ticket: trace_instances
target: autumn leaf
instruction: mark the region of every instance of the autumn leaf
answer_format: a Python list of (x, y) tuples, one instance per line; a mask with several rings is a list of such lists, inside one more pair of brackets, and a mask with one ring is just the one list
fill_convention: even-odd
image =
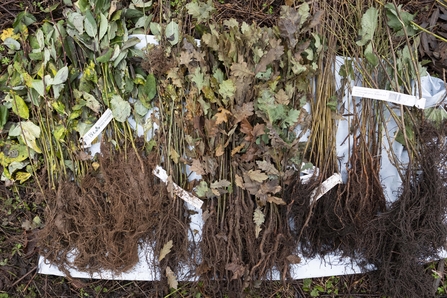
[(169, 287), (175, 289), (177, 289), (178, 285), (178, 282), (174, 273), (168, 265), (166, 268), (166, 276), (168, 280)]
[(212, 189), (225, 188), (229, 186), (230, 184), (231, 186), (231, 182), (227, 181), (229, 180), (224, 179), (211, 183), (211, 185), (210, 185)]
[(266, 67), (274, 61), (279, 59), (284, 52), (284, 48), (283, 46), (279, 46), (269, 50), (266, 55), (263, 56), (257, 65), (255, 69), (255, 73), (264, 72), (266, 71)]
[(179, 157), (180, 157), (176, 150), (173, 148), (172, 147), (169, 153), (170, 156), (173, 161), (177, 164), (179, 161)]
[(276, 102), (277, 104), (288, 105), (289, 103), (289, 98), (285, 91), (282, 89), (280, 89), (275, 95)]
[(267, 198), (267, 202), (276, 204), (277, 205), (286, 205), (286, 202), (282, 199), (278, 197), (272, 196), (269, 195)]
[(261, 226), (264, 222), (265, 220), (265, 216), (263, 212), (261, 211), (260, 207), (257, 207), (254, 212), (253, 219), (254, 222), (256, 226), (255, 229), (256, 238), (258, 238), (259, 234), (262, 229)]
[(245, 144), (242, 144), (232, 149), (231, 154), (231, 156), (233, 156), (241, 151), (245, 146)]
[(216, 123), (216, 120), (212, 119), (205, 119), (205, 129), (208, 137), (215, 137), (217, 134), (219, 130)]
[(275, 175), (279, 175), (279, 171), (274, 167), (274, 165), (267, 161), (256, 161), (257, 164), (259, 168), (268, 174)]
[(167, 73), (167, 78), (169, 78), (172, 80), (172, 84), (176, 86), (177, 87), (181, 88), (183, 86), (182, 84), (182, 80), (179, 75), (179, 68), (175, 67), (177, 68), (171, 68)]
[(242, 62), (240, 63), (233, 63), (230, 69), (231, 71), (231, 75), (242, 78), (252, 76), (254, 76), (254, 72), (250, 71), (246, 62)]
[(243, 276), (245, 271), (245, 267), (236, 263), (237, 262), (231, 262), (233, 263), (228, 263), (225, 267), (226, 270), (234, 272), (233, 273), (233, 275), (231, 279), (237, 279)]
[(290, 255), (285, 258), (292, 264), (299, 264), (301, 262), (301, 258), (295, 255)]
[(256, 124), (253, 128), (253, 129), (252, 133), (253, 137), (257, 138), (259, 136), (263, 135), (265, 132), (265, 124), (258, 124), (260, 123)]
[(253, 101), (248, 103), (244, 103), (242, 106), (238, 106), (234, 109), (233, 114), (235, 118), (235, 123), (237, 123), (243, 120), (244, 119), (246, 119), (252, 115), (253, 115), (254, 105)]
[(169, 240), (163, 247), (160, 252), (159, 258), (159, 262), (164, 259), (167, 254), (170, 253), (171, 249), (173, 246), (173, 241), (171, 240)]
[(216, 125), (218, 125), (224, 122), (227, 123), (228, 119), (228, 118), (231, 114), (231, 112), (222, 107), (219, 107), (218, 110), (219, 112), (215, 114), (216, 120)]
[(192, 165), (190, 166), (190, 170), (194, 172), (199, 175), (205, 175), (206, 173), (202, 166), (201, 161), (197, 159), (193, 159), (192, 161)]
[(253, 140), (253, 133), (252, 135), (253, 128), (250, 123), (247, 119), (245, 119), (241, 121), (240, 127), (240, 131), (245, 134), (246, 134), (245, 139), (245, 140), (250, 142), (251, 141)]
[(219, 144), (216, 149), (215, 152), (215, 156), (217, 157), (221, 156), (225, 153), (223, 144)]
[(183, 65), (187, 65), (191, 62), (192, 54), (192, 53), (186, 51), (182, 51), (180, 55), (179, 62), (180, 65), (185, 64)]
[(264, 173), (263, 173), (259, 170), (251, 170), (247, 173), (249, 177), (252, 181), (262, 182), (268, 178), (268, 176)]
[(245, 189), (243, 182), (243, 181), (242, 177), (237, 174), (235, 174), (235, 182), (236, 186), (241, 188), (244, 189)]

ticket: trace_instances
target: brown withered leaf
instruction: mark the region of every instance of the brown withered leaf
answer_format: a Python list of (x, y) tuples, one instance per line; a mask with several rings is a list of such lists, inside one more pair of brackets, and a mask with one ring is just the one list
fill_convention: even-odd
[(254, 76), (254, 73), (251, 71), (250, 70), (246, 62), (242, 62), (240, 63), (233, 63), (230, 69), (231, 71), (231, 73), (230, 74), (236, 77), (240, 77), (242, 78), (247, 77)]
[(299, 264), (301, 262), (301, 258), (295, 255), (290, 255), (285, 258), (292, 264)]
[(268, 174), (275, 175), (279, 175), (279, 171), (275, 168), (275, 166), (268, 161), (264, 160), (265, 161), (256, 161), (257, 164), (259, 168)]
[(212, 119), (205, 119), (205, 129), (207, 133), (207, 136), (211, 138), (216, 136), (219, 130), (216, 123), (216, 120)]
[(175, 289), (177, 289), (178, 285), (178, 282), (174, 273), (168, 265), (166, 268), (166, 276), (168, 280), (168, 284), (170, 288)]
[(263, 135), (265, 132), (265, 124), (258, 124), (260, 123), (256, 124), (253, 128), (252, 134), (254, 138), (258, 138), (256, 137)]
[(247, 118), (252, 115), (253, 115), (254, 107), (254, 103), (252, 102), (248, 102), (250, 103), (245, 103), (241, 106), (236, 106), (234, 110), (233, 114), (235, 118), (235, 123), (237, 123)]
[(281, 198), (273, 196), (268, 195), (267, 198), (267, 202), (276, 204), (277, 205), (286, 205), (286, 202)]
[(249, 142), (253, 140), (253, 133), (252, 135), (253, 128), (250, 123), (247, 119), (243, 119), (240, 124), (240, 131), (246, 135), (244, 139)]
[(281, 37), (288, 39), (290, 44), (293, 49), (298, 41), (295, 36), (296, 31), (300, 29), (301, 16), (295, 8), (288, 6), (281, 6), (281, 15), (278, 23), (278, 27), (280, 32)]
[(243, 181), (242, 177), (237, 174), (235, 174), (235, 182), (236, 186), (241, 188), (244, 189), (245, 189), (243, 182)]
[(276, 102), (277, 104), (288, 105), (289, 103), (289, 98), (285, 91), (282, 89), (280, 89), (275, 95)]
[(173, 246), (173, 241), (171, 240), (169, 240), (163, 247), (160, 252), (159, 258), (159, 262), (164, 259), (167, 254), (170, 253), (171, 249)]
[(310, 23), (308, 24), (306, 29), (311, 29), (315, 27), (320, 24), (323, 18), (324, 12), (324, 10), (319, 10), (314, 14), (312, 19)]
[(231, 156), (233, 156), (241, 151), (245, 146), (244, 142), (243, 144), (240, 145), (232, 149), (231, 154)]
[(206, 173), (200, 161), (201, 160), (195, 159), (192, 160), (192, 165), (190, 166), (190, 170), (198, 174), (199, 175), (205, 175)]
[(227, 181), (229, 180), (223, 179), (222, 180), (216, 181), (212, 183), (211, 183), (210, 187), (214, 189), (221, 188), (225, 188), (229, 186), (230, 184), (231, 186), (231, 182)]
[(192, 56), (192, 54), (191, 53), (186, 51), (182, 51), (180, 55), (179, 62), (180, 65), (185, 64), (183, 65), (187, 65), (191, 62)]
[(233, 273), (233, 275), (231, 279), (237, 279), (243, 276), (245, 271), (245, 267), (242, 265), (237, 264), (236, 262), (231, 262), (233, 263), (228, 263), (225, 267), (226, 270), (234, 272)]
[(268, 177), (265, 173), (263, 173), (259, 170), (251, 170), (247, 173), (251, 180), (259, 182), (262, 182), (269, 178)]
[(224, 145), (223, 144), (219, 144), (216, 149), (215, 152), (215, 156), (217, 157), (221, 156), (225, 153), (224, 149)]
[(218, 108), (219, 112), (215, 114), (216, 120), (216, 125), (218, 125), (224, 122), (226, 123), (228, 120), (228, 118), (231, 114), (232, 113), (224, 108), (220, 107)]
[(269, 50), (261, 59), (257, 65), (255, 69), (255, 73), (264, 72), (266, 71), (266, 67), (274, 61), (279, 59), (284, 52), (284, 48), (283, 46), (279, 46)]

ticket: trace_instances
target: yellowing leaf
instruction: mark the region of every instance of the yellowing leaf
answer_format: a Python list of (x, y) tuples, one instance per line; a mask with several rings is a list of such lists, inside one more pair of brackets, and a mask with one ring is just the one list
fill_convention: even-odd
[(31, 174), (27, 172), (24, 172), (21, 171), (17, 172), (15, 176), (15, 180), (18, 180), (20, 183), (21, 184), (27, 180), (31, 177)]
[(249, 177), (252, 181), (262, 182), (268, 178), (268, 176), (264, 173), (263, 173), (259, 170), (251, 170), (247, 173)]
[(93, 169), (96, 170), (100, 167), (100, 164), (97, 162), (93, 162), (92, 165)]
[(167, 254), (170, 253), (171, 249), (173, 246), (173, 241), (171, 240), (169, 240), (163, 247), (160, 252), (159, 258), (159, 262), (164, 259)]
[(166, 268), (166, 276), (168, 280), (168, 284), (170, 288), (177, 289), (178, 285), (178, 282), (174, 273), (168, 265)]
[(169, 153), (170, 156), (173, 161), (177, 164), (179, 161), (179, 157), (180, 157), (179, 155), (174, 148), (171, 148), (170, 152)]
[(230, 79), (223, 81), (219, 86), (218, 92), (224, 99), (228, 98), (232, 98), (234, 96), (236, 89), (236, 88), (232, 80)]
[(220, 125), (218, 124), (225, 122), (225, 124), (228, 120), (228, 118), (231, 114), (232, 113), (224, 108), (221, 107), (217, 110), (221, 111), (215, 114), (216, 120), (216, 125)]
[(14, 95), (13, 98), (12, 106), (12, 110), (14, 113), (22, 118), (27, 119), (29, 118), (29, 111), (28, 107), (25, 102), (20, 96), (16, 95)]

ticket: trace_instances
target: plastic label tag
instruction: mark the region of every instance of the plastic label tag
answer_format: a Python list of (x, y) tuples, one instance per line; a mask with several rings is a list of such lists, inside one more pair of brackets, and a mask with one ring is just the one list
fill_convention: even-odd
[(352, 96), (368, 98), (385, 101), (408, 106), (414, 106), (420, 109), (425, 109), (426, 98), (422, 98), (420, 99), (414, 96), (396, 92), (387, 90), (377, 89), (362, 87), (354, 86), (352, 89)]
[(110, 122), (113, 118), (112, 110), (108, 109), (107, 109), (94, 125), (90, 128), (84, 136), (80, 140), (83, 145), (84, 149), (85, 148), (91, 147), (92, 144), (91, 144), (93, 140), (99, 136), (99, 135), (105, 128)]
[(338, 184), (342, 183), (342, 179), (340, 174), (336, 173), (327, 179), (318, 187), (312, 192), (311, 197), (310, 204), (312, 204)]
[[(172, 182), (175, 194), (188, 203), (200, 209), (203, 204), (203, 201), (183, 189), (178, 185), (177, 184)], [(168, 182), (168, 176), (166, 172), (162, 167), (158, 166), (153, 170), (153, 174), (158, 177), (162, 181), (167, 184)]]

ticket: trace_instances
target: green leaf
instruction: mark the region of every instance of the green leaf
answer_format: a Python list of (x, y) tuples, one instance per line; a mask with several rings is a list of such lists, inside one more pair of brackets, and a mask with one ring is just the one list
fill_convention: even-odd
[(199, 185), (195, 187), (195, 193), (196, 193), (198, 197), (202, 197), (202, 198), (206, 196), (207, 192), (210, 190), (206, 182), (202, 180), (203, 181), (200, 181)]
[(103, 38), (107, 32), (108, 26), (108, 22), (106, 16), (102, 13), (100, 13), (100, 24), (99, 33), (98, 37), (100, 41)]
[(369, 41), (371, 41), (377, 28), (378, 20), (378, 11), (375, 7), (370, 7), (365, 13), (362, 17), (361, 22), (361, 28), (359, 31), (359, 35), (361, 38), (361, 40), (356, 42), (357, 45), (362, 46), (366, 45)]
[(82, 92), (83, 98), (84, 98), (86, 102), (85, 106), (86, 106), (96, 113), (99, 113), (101, 106), (94, 96), (86, 92)]
[(16, 51), (20, 50), (21, 47), (19, 42), (10, 37), (9, 37), (5, 39), (3, 43), (5, 45), (10, 49)]
[(44, 97), (45, 93), (45, 91), (44, 84), (42, 80), (33, 80), (31, 85), (33, 89), (37, 91), (40, 96)]
[[(403, 36), (405, 33), (404, 29), (403, 31), (404, 25), (408, 35), (411, 36), (416, 35), (417, 31), (411, 23), (414, 19), (414, 15), (402, 10), (402, 3), (397, 7), (398, 11), (396, 11), (396, 7), (391, 3), (387, 3), (384, 7), (386, 8), (387, 24), (391, 28), (396, 32), (396, 36)], [(400, 19), (398, 18), (400, 14)]]
[(179, 28), (177, 23), (173, 21), (171, 21), (167, 26), (165, 32), (166, 37), (169, 42), (173, 45), (177, 44), (179, 40)]
[(125, 101), (118, 95), (114, 95), (110, 101), (112, 113), (115, 119), (120, 122), (125, 122), (130, 115), (131, 113), (131, 107), (129, 103), (130, 102)]
[(283, 122), (289, 124), (289, 126), (293, 126), (298, 120), (300, 113), (300, 111), (295, 109), (290, 109), (287, 116), (283, 121)]
[(219, 89), (218, 91), (221, 96), (225, 99), (226, 98), (231, 98), (234, 96), (236, 89), (236, 88), (232, 80), (230, 79), (226, 80), (225, 80), (219, 85)]
[(0, 105), (0, 130), (3, 129), (4, 125), (7, 123), (9, 112), (8, 113), (8, 108), (4, 105)]
[(379, 59), (373, 51), (372, 44), (373, 43), (368, 43), (368, 44), (365, 49), (364, 52), (365, 57), (370, 64), (375, 67), (376, 66), (379, 64)]
[(143, 103), (139, 100), (137, 100), (134, 105), (135, 112), (139, 115), (141, 116), (145, 116), (149, 110), (149, 109), (145, 107)]
[(201, 71), (199, 67), (198, 66), (195, 70), (193, 75), (191, 75), (191, 81), (195, 83), (196, 84), (199, 91), (201, 91), (204, 86), (205, 86), (204, 79), (204, 75)]
[(85, 30), (87, 34), (91, 37), (95, 37), (97, 35), (98, 31), (98, 29), (96, 21), (93, 15), (90, 10), (87, 10), (85, 14), (84, 25)]
[(111, 58), (114, 51), (114, 49), (110, 48), (109, 48), (106, 53), (101, 56), (97, 58), (96, 57), (96, 62), (101, 63), (105, 63), (109, 62)]
[(155, 97), (157, 91), (156, 84), (156, 80), (154, 75), (150, 73), (147, 77), (145, 82), (143, 86), (139, 88), (139, 91), (138, 96), (141, 102), (146, 108), (150, 108), (150, 104), (151, 100)]
[(55, 85), (61, 84), (66, 82), (66, 81), (68, 77), (69, 71), (67, 66), (65, 66), (59, 70), (56, 74), (53, 80), (52, 84)]
[(13, 98), (12, 107), (12, 111), (17, 115), (24, 119), (28, 119), (29, 117), (29, 111), (28, 107), (23, 99), (19, 96), (14, 94)]
[(207, 3), (199, 2), (201, 1), (187, 3), (185, 7), (187, 8), (189, 14), (196, 18), (198, 22), (208, 21), (210, 19), (210, 15), (214, 10), (213, 0), (208, 0)]

